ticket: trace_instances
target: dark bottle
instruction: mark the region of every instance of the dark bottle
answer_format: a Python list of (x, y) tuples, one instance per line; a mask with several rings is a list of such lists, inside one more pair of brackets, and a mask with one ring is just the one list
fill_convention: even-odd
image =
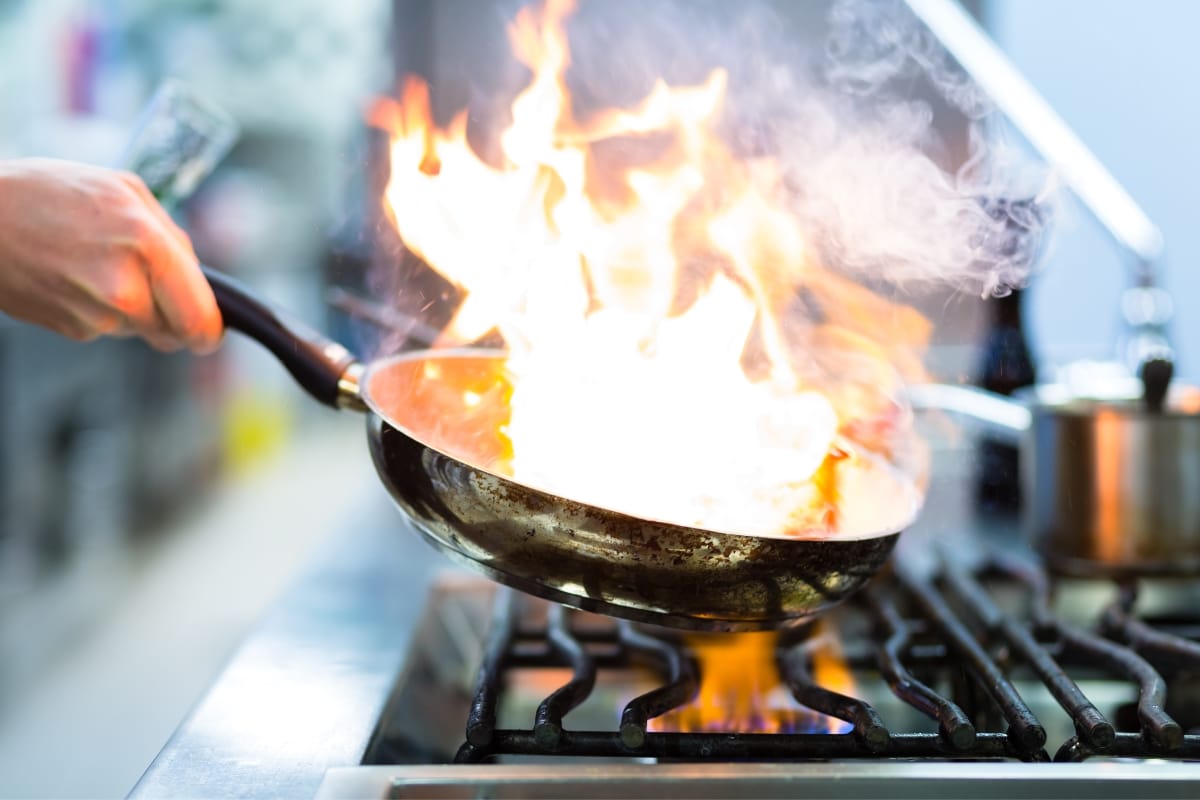
[[(990, 328), (986, 336), (977, 382), (983, 388), (1006, 396), (1036, 381), (1036, 371), (1024, 330), (1022, 315), (1022, 291), (1014, 290), (1007, 296), (990, 298), (985, 304), (990, 310)], [(1021, 507), (1021, 488), (1019, 452), (1016, 447), (985, 437), (979, 441), (976, 482), (977, 506), (982, 513), (997, 516), (1014, 515)]]

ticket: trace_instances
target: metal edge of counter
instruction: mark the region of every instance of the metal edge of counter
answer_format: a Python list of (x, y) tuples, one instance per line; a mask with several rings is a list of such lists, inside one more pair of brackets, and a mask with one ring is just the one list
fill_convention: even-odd
[(447, 563), (418, 537), (382, 496), (359, 508), (319, 549), (316, 558), (253, 629), (204, 696), (176, 730), (129, 794), (135, 798), (216, 796), (229, 797), (313, 796), (328, 768), (358, 765), (399, 671), (425, 601), (431, 576)]

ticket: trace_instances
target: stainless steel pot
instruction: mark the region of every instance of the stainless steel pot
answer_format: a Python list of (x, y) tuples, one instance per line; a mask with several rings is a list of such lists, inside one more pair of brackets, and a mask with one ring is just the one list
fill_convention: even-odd
[(983, 425), (990, 435), (1007, 439), (1021, 447), (1024, 526), (1034, 546), (1054, 569), (1071, 574), (1102, 575), (1143, 574), (1200, 575), (1200, 411), (1194, 404), (1196, 390), (1175, 386), (1161, 411), (1152, 410), (1143, 399), (1141, 382), (1135, 380), (1101, 400), (1080, 397), (1060, 385), (1046, 385), (1026, 390), (1012, 399), (973, 388), (935, 385), (912, 387), (910, 397), (915, 408), (942, 410)]

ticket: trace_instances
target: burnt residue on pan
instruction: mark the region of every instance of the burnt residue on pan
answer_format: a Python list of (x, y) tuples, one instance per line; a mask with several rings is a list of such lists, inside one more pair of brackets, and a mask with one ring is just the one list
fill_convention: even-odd
[(397, 504), (433, 544), (451, 556), (515, 588), (584, 609), (646, 622), (703, 630), (749, 630), (779, 628), (803, 623), (833, 606), (865, 584), (887, 560), (899, 533), (854, 540), (767, 538), (728, 534), (645, 520), (551, 495), (468, 465), (431, 448), (373, 414), (368, 430), (372, 455), (379, 472)]

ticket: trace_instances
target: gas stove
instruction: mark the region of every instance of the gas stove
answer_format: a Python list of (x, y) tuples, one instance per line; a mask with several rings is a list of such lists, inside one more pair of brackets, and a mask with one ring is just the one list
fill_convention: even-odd
[[(1021, 544), (1013, 523), (985, 525), (971, 519), (969, 492), (954, 470), (940, 470), (921, 522), (903, 536), (891, 570), (811, 629), (784, 633), (774, 648), (782, 682), (772, 697), (786, 706), (790, 723), (770, 733), (679, 727), (679, 712), (704, 678), (689, 639), (677, 633), (556, 606), (445, 567), (377, 496), (372, 499), (243, 647), (135, 788), (134, 796), (504, 797), (573, 796), (866, 796), (1196, 797), (1200, 791), (1200, 582), (1146, 579), (1121, 582), (1051, 578)], [(812, 662), (829, 637), (836, 639), (852, 683), (829, 685)]]
[[(1200, 759), (1198, 618), (1188, 613), (1188, 586), (1052, 582), (1034, 561), (1004, 552), (967, 569), (946, 558), (932, 578), (914, 574), (902, 565), (831, 616), (818, 637), (800, 631), (781, 636), (775, 649), (781, 677), (793, 700), (788, 730), (774, 733), (655, 729), (654, 719), (668, 719), (695, 696), (701, 675), (686, 636), (558, 607), (473, 578), (446, 578), (435, 585), (409, 659), (364, 757), (364, 767), (329, 772), (318, 796), (451, 797), (607, 796), (668, 790), (691, 796), (726, 796), (733, 790), (766, 796), (827, 790), (836, 779), (839, 797), (896, 795), (896, 781), (905, 782), (914, 797), (971, 792), (983, 797), (1052, 789), (1055, 796), (1195, 796), (1200, 770), (1184, 761)], [(822, 685), (809, 665), (832, 630), (853, 679), (853, 695)], [(1088, 608), (1090, 623), (1070, 611)], [(1186, 604), (1164, 609), (1166, 599)]]

